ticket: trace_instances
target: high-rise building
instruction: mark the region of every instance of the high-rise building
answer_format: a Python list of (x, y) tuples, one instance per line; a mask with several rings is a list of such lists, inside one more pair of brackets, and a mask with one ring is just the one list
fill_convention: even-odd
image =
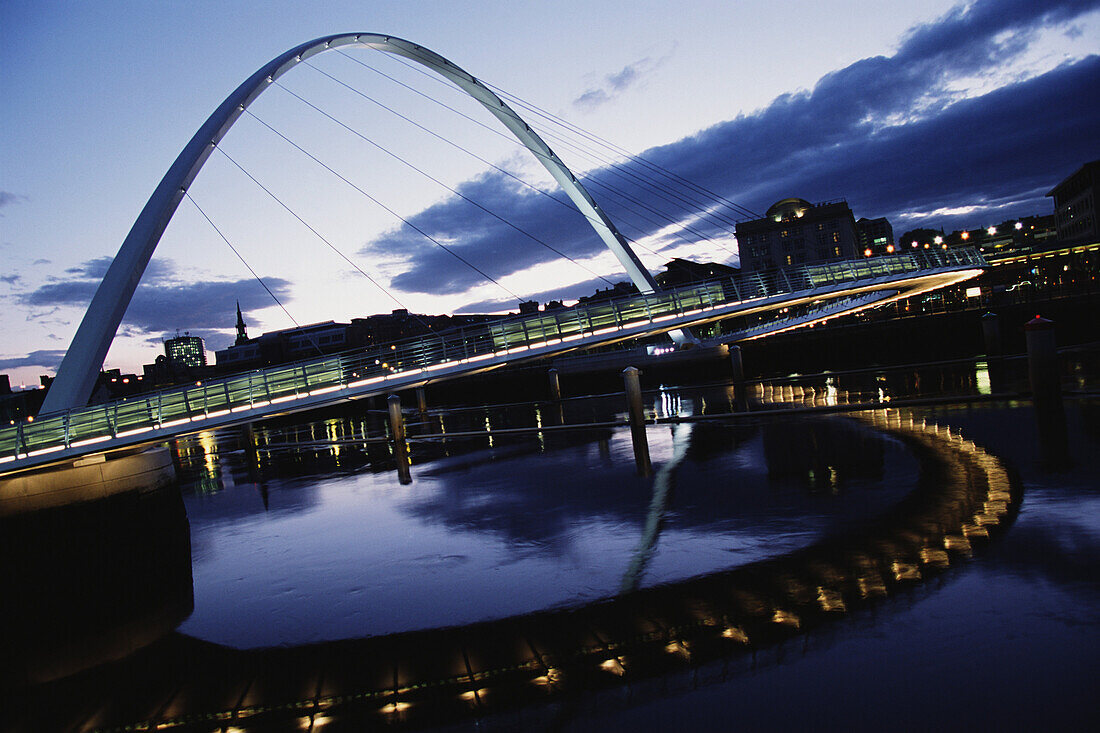
[(1047, 195), (1054, 199), (1056, 224), (1059, 239), (1065, 241), (1091, 240), (1095, 241), (1100, 240), (1100, 221), (1097, 216), (1096, 204), (1100, 194), (1100, 159), (1087, 163), (1052, 189)]
[(742, 271), (751, 271), (816, 262), (854, 258), (857, 254), (858, 237), (856, 223), (852, 212), (845, 200), (813, 204), (801, 198), (788, 198), (777, 202), (769, 208), (764, 218), (738, 222), (736, 228)]
[(169, 339), (164, 342), (165, 355), (170, 364), (180, 365), (188, 367), (203, 367), (207, 365), (204, 340), (200, 337), (185, 335)]
[(861, 218), (856, 221), (860, 239), (860, 251), (869, 257), (868, 250), (872, 255), (893, 254), (896, 244), (892, 227), (885, 217), (872, 219)]

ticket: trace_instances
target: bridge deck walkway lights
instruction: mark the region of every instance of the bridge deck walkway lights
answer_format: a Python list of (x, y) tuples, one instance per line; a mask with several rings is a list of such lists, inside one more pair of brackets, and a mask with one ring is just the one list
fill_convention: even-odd
[[(778, 311), (793, 304), (823, 300), (822, 312), (830, 317), (880, 301), (852, 296), (876, 290), (892, 295), (913, 288), (938, 287), (977, 275), (987, 264), (975, 248), (929, 253), (912, 253), (862, 260), (799, 266), (763, 273), (747, 273), (694, 285), (459, 328), (368, 349), (361, 349), (172, 388), (121, 400), (42, 415), (33, 421), (0, 429), (0, 475), (107, 450), (170, 439), (179, 435), (386, 392), (468, 374), (514, 361), (676, 329), (751, 312)], [(775, 319), (772, 331), (792, 327), (791, 318)], [(768, 327), (756, 326), (751, 336), (768, 333)]]

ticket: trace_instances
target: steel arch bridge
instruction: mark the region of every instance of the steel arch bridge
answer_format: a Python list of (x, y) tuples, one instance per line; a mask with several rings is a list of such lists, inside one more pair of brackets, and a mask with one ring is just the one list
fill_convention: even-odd
[[(411, 42), (388, 35), (359, 33), (324, 36), (292, 48), (261, 67), (222, 102), (190, 140), (162, 179), (135, 222), (97, 290), (63, 360), (41, 410), (47, 413), (86, 405), (107, 352), (144, 271), (171, 218), (210, 154), (247, 107), (278, 78), (309, 58), (330, 50), (356, 46), (370, 48), (410, 59), (449, 80), (491, 112), (540, 161), (618, 259), (641, 293), (657, 291), (657, 284), (609, 218), (564, 163), (518, 114), (479, 80), (437, 53)], [(689, 335), (675, 330), (672, 337), (682, 343), (691, 340)]]
[[(310, 41), (284, 53), (255, 72), (214, 111), (175, 160), (138, 217), (93, 298), (35, 421), (0, 428), (0, 475), (8, 475), (115, 450), (161, 442), (182, 435), (450, 379), (520, 361), (658, 333), (668, 333), (682, 341), (692, 340), (686, 328), (736, 316), (754, 318), (755, 322), (718, 340), (728, 342), (752, 338), (946, 286), (979, 274), (986, 264), (975, 249), (905, 254), (859, 261), (799, 266), (763, 273), (753, 273), (662, 291), (612, 223), (566, 166), (513, 110), (475, 78), (438, 54), (405, 40), (377, 34), (339, 34)], [(110, 343), (142, 275), (170, 219), (209, 155), (250, 103), (283, 74), (313, 55), (346, 46), (363, 46), (406, 57), (447, 78), (489, 110), (539, 159), (618, 258), (640, 291), (636, 296), (555, 311), (515, 317), (398, 342), (239, 374), (93, 406), (86, 405)]]

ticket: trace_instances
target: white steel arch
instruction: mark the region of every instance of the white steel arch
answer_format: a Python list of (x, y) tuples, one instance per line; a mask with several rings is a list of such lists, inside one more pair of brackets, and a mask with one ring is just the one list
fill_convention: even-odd
[[(239, 86), (210, 116), (178, 156), (142, 210), (98, 288), (62, 362), (42, 406), (42, 414), (86, 405), (109, 347), (145, 269), (171, 217), (203, 164), (246, 107), (277, 79), (300, 62), (322, 52), (346, 46), (363, 46), (409, 58), (451, 81), (489, 110), (509, 131), (536, 155), (622, 264), (636, 286), (644, 293), (657, 290), (656, 282), (603, 211), (550, 147), (501, 99), (477, 79), (438, 54), (405, 40), (391, 36), (365, 33), (332, 35), (307, 42), (276, 57)], [(685, 332), (675, 331), (672, 336), (681, 343), (693, 340)]]

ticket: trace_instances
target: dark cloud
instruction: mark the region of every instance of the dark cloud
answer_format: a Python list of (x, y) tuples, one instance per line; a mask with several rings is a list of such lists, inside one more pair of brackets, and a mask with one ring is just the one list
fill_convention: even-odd
[(12, 193), (7, 191), (0, 190), (0, 209), (10, 205), (21, 202), (26, 200), (26, 197), (21, 195)]
[(573, 105), (584, 109), (591, 109), (602, 105), (609, 101), (611, 97), (604, 89), (589, 89), (574, 100)]
[(574, 106), (583, 109), (591, 109), (599, 106), (609, 101), (616, 95), (632, 87), (644, 76), (658, 67), (663, 60), (657, 60), (647, 57), (626, 66), (619, 71), (605, 76), (601, 81), (599, 85), (586, 91), (573, 101)]
[[(1067, 0), (1039, 3), (1022, 0), (980, 0), (908, 32), (895, 55), (863, 59), (822, 77), (811, 90), (781, 95), (761, 110), (714, 125), (690, 137), (645, 152), (641, 157), (758, 212), (779, 199), (794, 195), (814, 201), (847, 198), (857, 216), (888, 216), (898, 232), (922, 224), (956, 228), (995, 223), (1012, 216), (1051, 212), (1052, 204), (1043, 194), (1086, 161), (1100, 157), (1100, 100), (1100, 55), (1068, 63), (1033, 78), (1013, 81), (978, 97), (962, 99), (952, 86), (956, 80), (995, 75), (1026, 50), (1042, 28), (1067, 23), (1100, 5), (1100, 0)], [(497, 279), (557, 256), (462, 200), (451, 198), (418, 213), (409, 220)], [(635, 180), (654, 176), (635, 161), (618, 169), (604, 168), (589, 174), (584, 183), (629, 237), (652, 234), (671, 220), (691, 223), (697, 233), (683, 232), (683, 242), (722, 231), (685, 192), (661, 198)], [(462, 185), (462, 193), (575, 258), (597, 253), (604, 247), (581, 216), (492, 172)], [(458, 293), (485, 280), (406, 226), (367, 244), (363, 254), (402, 252), (410, 268), (391, 283), (404, 292)], [(966, 215), (917, 216), (922, 213), (973, 206), (978, 210)], [(610, 185), (636, 200), (628, 204)], [(745, 218), (726, 209), (729, 218)]]
[[(149, 261), (142, 275), (142, 285), (156, 285), (171, 281), (176, 270), (174, 263), (171, 259), (157, 259)], [(101, 282), (114, 258), (110, 256), (104, 256), (86, 262), (66, 270), (66, 274), (76, 278), (90, 279)]]
[(188, 335), (203, 338), (208, 349), (215, 350), (230, 345), (235, 337), (233, 328), (210, 329), (199, 328), (197, 329), (180, 329), (178, 333), (174, 331), (151, 335), (141, 334), (149, 344), (160, 346), (164, 341), (179, 335)]
[[(610, 285), (603, 280), (594, 278), (578, 283), (574, 283), (564, 287), (549, 289), (524, 295), (525, 299), (532, 300), (543, 303), (553, 300), (565, 300), (574, 298), (579, 294), (589, 294), (601, 289), (607, 289)], [(513, 299), (491, 299), (466, 304), (460, 310), (464, 313), (481, 313), (505, 311), (510, 310), (515, 312), (518, 308), (518, 302)]]
[(0, 282), (3, 282), (9, 285), (15, 285), (22, 277), (18, 275), (13, 274), (9, 275), (0, 276)]
[(21, 296), (21, 303), (26, 306), (37, 307), (45, 307), (62, 305), (87, 307), (98, 285), (98, 281), (81, 281), (65, 281), (49, 283)]
[(41, 367), (45, 369), (56, 369), (66, 352), (62, 350), (40, 350), (32, 352), (24, 357), (6, 358), (0, 358), (0, 370), (6, 370), (24, 367)]
[[(124, 316), (121, 333), (144, 337), (154, 333), (161, 333), (166, 326), (194, 332), (204, 329), (215, 331), (232, 327), (235, 322), (237, 300), (245, 312), (271, 307), (271, 297), (256, 280), (181, 282), (171, 262), (161, 261), (151, 263)], [(86, 308), (97, 288), (111, 258), (99, 258), (68, 270), (76, 279), (48, 283), (20, 297), (20, 304), (37, 309), (64, 306)], [(283, 303), (289, 299), (290, 283), (285, 279), (269, 277), (263, 280)]]
[[(1100, 126), (1100, 106), (1083, 91), (1100, 85), (1100, 57), (1092, 57), (1024, 82), (1010, 85), (978, 98), (957, 102), (938, 113), (906, 124), (875, 128), (850, 118), (842, 123), (819, 112), (828, 105), (816, 105), (817, 90), (800, 98), (778, 101), (762, 114), (713, 127), (694, 141), (659, 150), (652, 157), (661, 164), (678, 166), (683, 174), (761, 210), (782, 197), (796, 196), (818, 201), (845, 196), (859, 216), (886, 216), (899, 223), (905, 214), (954, 207), (1019, 201), (1017, 215), (1049, 212), (1053, 206), (1042, 195), (1082, 163), (1097, 156), (1100, 146), (1092, 131)], [(715, 171), (713, 158), (748, 161), (734, 172)], [(946, 226), (970, 226), (983, 223), (938, 216), (937, 222)]]
[[(453, 197), (418, 214), (410, 221), (420, 230), (430, 235), (446, 247), (437, 246), (415, 230), (404, 225), (366, 246), (359, 253), (364, 256), (397, 255), (405, 258), (411, 268), (391, 281), (393, 287), (408, 292), (459, 293), (486, 281), (482, 276), (458, 260), (456, 254), (494, 277), (552, 259), (558, 256), (515, 228), (485, 213), (465, 200)], [(536, 232), (539, 240), (572, 257), (583, 256), (593, 251), (598, 239), (584, 217), (572, 207), (556, 203), (497, 171), (491, 171), (461, 185), (456, 189), (464, 196), (500, 215), (525, 232)], [(500, 263), (508, 263), (502, 273)]]

